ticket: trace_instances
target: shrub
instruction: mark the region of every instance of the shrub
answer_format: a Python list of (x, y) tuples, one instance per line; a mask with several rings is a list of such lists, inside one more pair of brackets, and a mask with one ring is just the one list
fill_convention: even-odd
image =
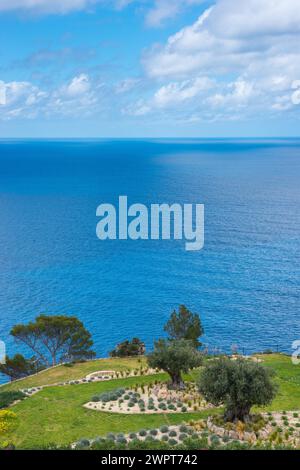
[(130, 433), (129, 436), (130, 440), (131, 438), (132, 440), (137, 438), (137, 435), (134, 433)]
[(143, 429), (139, 431), (139, 435), (142, 437), (146, 436), (147, 435), (147, 431)]
[(179, 440), (182, 441), (183, 441), (188, 438), (188, 435), (183, 433), (182, 432), (179, 436)]
[(23, 392), (19, 391), (8, 391), (6, 392), (1, 392), (0, 395), (0, 409), (5, 408), (6, 408), (16, 401), (24, 399), (26, 396)]
[(76, 444), (81, 448), (88, 448), (90, 445), (90, 441), (87, 439), (82, 439)]
[(152, 429), (151, 431), (150, 429), (150, 433), (152, 436), (156, 436), (158, 433), (158, 431), (156, 429)]
[(185, 425), (181, 425), (179, 428), (180, 432), (185, 433), (189, 432), (188, 431), (188, 427)]
[(0, 410), (0, 434), (12, 431), (16, 426), (17, 422), (17, 415), (13, 412), (9, 410)]
[(173, 437), (177, 436), (177, 432), (175, 430), (171, 430), (169, 433), (170, 438), (171, 437)]
[(96, 395), (92, 397), (91, 400), (93, 402), (99, 402), (100, 400), (99, 396)]
[(168, 442), (170, 446), (176, 446), (177, 445), (177, 441), (174, 439), (170, 439)]
[(108, 433), (107, 435), (107, 439), (110, 440), (115, 440), (116, 438), (116, 436), (112, 433)]
[(117, 437), (116, 442), (116, 443), (121, 444), (126, 444), (127, 442), (126, 438), (124, 437)]
[(169, 429), (168, 426), (164, 425), (160, 428), (161, 433), (168, 433)]

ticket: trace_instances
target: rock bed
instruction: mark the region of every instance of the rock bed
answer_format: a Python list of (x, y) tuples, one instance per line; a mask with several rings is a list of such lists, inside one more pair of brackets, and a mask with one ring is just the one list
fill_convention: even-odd
[(265, 425), (260, 429), (256, 430), (244, 430), (242, 423), (237, 423), (235, 429), (228, 429), (225, 427), (214, 424), (213, 419), (209, 418), (206, 423), (208, 431), (214, 435), (226, 440), (226, 442), (234, 440), (234, 441), (245, 442), (254, 445), (262, 442), (263, 443), (273, 445), (281, 445), (279, 444), (289, 445), (295, 448), (300, 448), (300, 412), (283, 412), (279, 413), (265, 413), (261, 415), (265, 421)]
[(134, 370), (122, 371), (98, 371), (87, 375), (85, 378), (61, 382), (35, 387), (23, 389), (19, 389), (27, 396), (31, 396), (42, 390), (47, 387), (59, 386), (74, 385), (84, 384), (88, 383), (108, 381), (110, 380), (122, 378), (139, 377), (143, 376), (152, 375), (159, 373), (160, 371), (152, 369), (132, 369)]
[(167, 443), (171, 446), (175, 446), (189, 437), (198, 437), (198, 433), (195, 433), (193, 429), (189, 425), (181, 424), (183, 425), (171, 426), (164, 425), (159, 428), (147, 430), (143, 429), (137, 432), (127, 434), (119, 433), (108, 433), (106, 437), (98, 437), (94, 439), (82, 439), (72, 445), (72, 449), (80, 449), (92, 447), (94, 445), (107, 441), (111, 441), (112, 443), (123, 444), (129, 444), (130, 442), (138, 440), (144, 442), (162, 441)]
[(110, 392), (103, 393), (92, 397), (91, 401), (84, 405), (86, 408), (101, 411), (115, 413), (131, 414), (176, 413), (183, 413), (197, 411), (214, 407), (207, 403), (199, 394), (196, 390), (194, 385), (189, 384), (189, 388), (184, 391), (180, 391), (168, 390), (167, 385), (163, 383), (154, 385), (135, 387), (135, 389), (116, 389)]

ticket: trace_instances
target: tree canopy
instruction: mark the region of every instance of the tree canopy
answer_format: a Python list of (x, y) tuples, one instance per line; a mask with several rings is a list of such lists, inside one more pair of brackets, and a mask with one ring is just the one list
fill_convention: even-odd
[(227, 358), (222, 358), (208, 363), (198, 380), (199, 390), (204, 396), (207, 401), (217, 406), (223, 404), (225, 405), (225, 419), (228, 421), (245, 421), (249, 420), (251, 407), (255, 405), (262, 406), (271, 403), (276, 394), (276, 387), (271, 379), (273, 374), (271, 370), (264, 367), (250, 360), (240, 359), (233, 361)]
[(143, 342), (138, 338), (133, 338), (131, 341), (127, 340), (117, 345), (116, 348), (109, 353), (111, 357), (121, 357), (140, 356), (145, 354), (145, 343)]
[(181, 389), (185, 387), (182, 377), (182, 373), (186, 373), (191, 369), (200, 366), (202, 362), (202, 356), (200, 352), (195, 349), (192, 341), (184, 340), (173, 340), (173, 341), (161, 339), (155, 342), (153, 353), (152, 351), (148, 356), (148, 362), (150, 367), (162, 369), (168, 373), (171, 378), (171, 387), (175, 389)]
[(53, 366), (62, 361), (73, 361), (92, 358), (96, 355), (91, 349), (93, 342), (91, 338), (91, 334), (86, 330), (82, 322), (75, 317), (63, 316), (53, 316), (39, 315), (35, 321), (27, 324), (19, 324), (14, 326), (11, 331), (11, 335), (19, 342), (23, 343), (33, 351), (38, 361), (46, 367)]
[(191, 312), (185, 305), (180, 305), (178, 313), (174, 310), (164, 328), (164, 330), (168, 335), (169, 339), (174, 340), (178, 340), (183, 339), (192, 341), (195, 348), (202, 346), (198, 339), (204, 334), (204, 329), (203, 329), (199, 315)]
[(27, 359), (21, 354), (17, 354), (12, 357), (6, 356), (5, 364), (0, 364), (0, 372), (8, 376), (11, 380), (15, 380), (20, 379), (33, 374), (37, 372), (43, 368), (39, 362), (35, 358)]

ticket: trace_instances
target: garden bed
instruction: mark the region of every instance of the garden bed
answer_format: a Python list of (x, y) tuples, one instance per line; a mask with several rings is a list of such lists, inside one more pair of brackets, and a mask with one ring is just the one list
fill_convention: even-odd
[(137, 386), (130, 389), (119, 388), (112, 391), (93, 396), (90, 402), (84, 405), (86, 408), (100, 411), (104, 411), (112, 413), (121, 413), (126, 414), (131, 413), (135, 414), (172, 413), (179, 413), (194, 412), (213, 408), (213, 405), (209, 404), (200, 396), (195, 384), (189, 383), (185, 390), (169, 390), (166, 383), (155, 383), (153, 384)]

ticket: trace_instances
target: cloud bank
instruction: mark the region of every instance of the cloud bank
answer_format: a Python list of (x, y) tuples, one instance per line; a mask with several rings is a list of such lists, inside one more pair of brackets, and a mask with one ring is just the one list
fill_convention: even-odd
[[(215, 4), (209, 8), (192, 24), (183, 28), (168, 38), (167, 42), (162, 45), (156, 44), (144, 54), (143, 63), (146, 75), (155, 81), (170, 82), (156, 92), (148, 107), (153, 108), (158, 96), (172, 90), (172, 101), (181, 101), (182, 90), (187, 80), (200, 80), (205, 77), (215, 81), (214, 94), (210, 90), (201, 102), (203, 107), (210, 106), (212, 110), (218, 108), (236, 109), (245, 106), (279, 111), (292, 109), (298, 99), (298, 89), (292, 93), (292, 86), (300, 77), (300, 9), (298, 0), (217, 0)], [(165, 99), (165, 104), (171, 101)]]

